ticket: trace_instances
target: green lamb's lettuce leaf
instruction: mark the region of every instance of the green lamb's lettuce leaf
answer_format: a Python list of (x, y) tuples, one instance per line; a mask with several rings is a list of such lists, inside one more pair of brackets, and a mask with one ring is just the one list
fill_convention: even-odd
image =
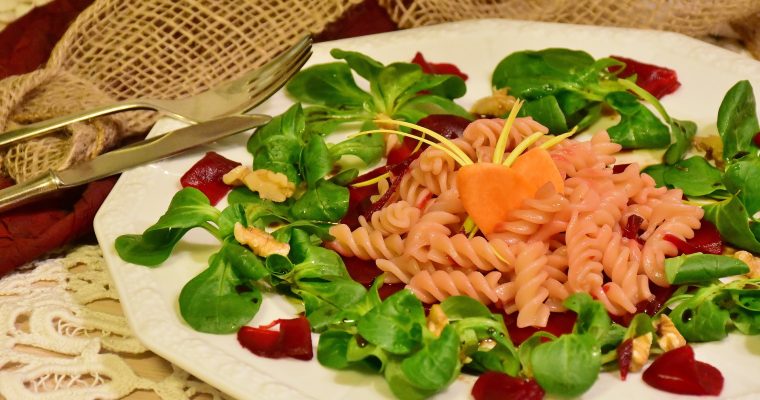
[(249, 322), (257, 312), (261, 304), (262, 298), (261, 292), (254, 286), (250, 286), (247, 291), (239, 293), (237, 286), (242, 283), (236, 275), (230, 262), (221, 254), (213, 254), (209, 260), (209, 267), (186, 284), (180, 293), (179, 300), (180, 312), (185, 321), (195, 330), (202, 332), (222, 334), (235, 332), (242, 326)]
[(292, 206), (291, 213), (295, 219), (325, 222), (335, 222), (344, 216), (348, 208), (349, 192), (347, 188), (336, 185), (330, 181), (320, 180), (315, 186), (303, 194)]
[(721, 171), (714, 167), (705, 158), (698, 156), (694, 156), (687, 159), (679, 161), (673, 165), (667, 166), (664, 169), (662, 178), (668, 187), (676, 187), (682, 189), (684, 193), (689, 196), (702, 196), (709, 195), (721, 190), (725, 191), (722, 181), (722, 176)]
[(670, 142), (670, 134), (668, 128), (648, 109), (633, 95), (627, 92), (620, 91), (609, 93), (604, 100), (621, 115), (621, 121), (616, 125), (611, 127), (607, 130), (612, 140), (626, 148), (659, 148), (667, 146)]
[(120, 257), (126, 261), (145, 266), (156, 266), (162, 263), (167, 259), (178, 242), (191, 228), (202, 227), (217, 235), (219, 234), (216, 228), (207, 223), (216, 222), (221, 212), (211, 205), (207, 197), (200, 191), (194, 188), (184, 188), (174, 195), (167, 210), (156, 223), (145, 230), (142, 235), (131, 234), (119, 236), (115, 242), (115, 247)]
[(753, 156), (747, 156), (732, 163), (726, 167), (723, 177), (723, 182), (728, 191), (735, 194), (739, 197), (749, 216), (754, 216), (760, 209), (760, 176), (760, 158)]
[(279, 138), (286, 137), (292, 139), (301, 139), (306, 127), (306, 122), (303, 108), (300, 103), (296, 103), (283, 113), (283, 114), (273, 117), (271, 121), (265, 125), (257, 129), (255, 133), (250, 136), (246, 146), (249, 153), (256, 154), (262, 147), (266, 146), (265, 141), (275, 138)]
[[(584, 130), (600, 118), (603, 105), (612, 108), (621, 115), (620, 122), (608, 129), (611, 139), (627, 148), (656, 148), (668, 146), (672, 135), (676, 142), (667, 153), (666, 162), (672, 163), (680, 159), (688, 148), (697, 126), (693, 123), (671, 119), (657, 99), (630, 80), (622, 79), (608, 71), (608, 67), (624, 65), (619, 61), (609, 58), (595, 60), (589, 54), (582, 51), (558, 48), (552, 48), (536, 51), (521, 51), (510, 54), (497, 65), (492, 77), (492, 86), (496, 88), (508, 88), (511, 95), (527, 100), (522, 114), (530, 116), (550, 128), (550, 133), (561, 133), (574, 126)], [(664, 123), (640, 102), (637, 96), (654, 107), (663, 119)]]
[(371, 101), (371, 96), (356, 85), (349, 64), (341, 62), (334, 62), (312, 66), (302, 70), (293, 77), (286, 86), (287, 91), (298, 100), (303, 102), (331, 107), (343, 107), (348, 106), (361, 107), (366, 103)]
[(492, 86), (498, 88), (509, 87), (511, 95), (529, 100), (537, 99), (563, 90), (574, 91), (580, 91), (590, 79), (588, 75), (594, 64), (594, 59), (586, 52), (560, 48), (553, 48), (537, 51), (522, 51), (513, 53), (506, 57), (496, 66), (492, 78)]
[(723, 277), (740, 275), (749, 272), (749, 267), (742, 261), (733, 257), (699, 253), (695, 253), (666, 259), (664, 263), (666, 276), (669, 283), (677, 285), (692, 283), (708, 282)]
[(717, 127), (723, 143), (723, 159), (729, 161), (747, 154), (753, 154), (757, 152), (757, 148), (753, 142), (753, 138), (760, 130), (756, 113), (756, 102), (751, 84), (745, 80), (735, 84), (726, 94), (719, 108), (717, 120)]
[(461, 367), (459, 356), (459, 338), (457, 332), (451, 325), (447, 325), (442, 331), (439, 337), (411, 356), (401, 361), (401, 370), (415, 386), (425, 389), (439, 391), (448, 386), (456, 377)]
[(556, 97), (551, 95), (526, 102), (520, 111), (518, 116), (530, 116), (548, 128), (550, 133), (556, 134), (560, 134), (568, 131), (568, 124), (565, 115), (558, 102)]
[(705, 211), (704, 218), (713, 223), (717, 228), (722, 238), (731, 243), (739, 247), (756, 253), (760, 253), (760, 242), (757, 238), (753, 227), (758, 225), (756, 221), (751, 220), (744, 205), (738, 196), (732, 195), (728, 199), (715, 203), (703, 206)]
[(601, 368), (601, 354), (594, 337), (589, 334), (574, 334), (570, 335), (564, 335), (555, 340), (538, 345), (531, 351), (530, 358), (534, 378), (545, 391), (550, 394), (565, 397), (572, 397), (580, 395), (589, 389), (596, 380)]
[(264, 262), (257, 256), (247, 248), (241, 245), (233, 238), (225, 240), (219, 253), (222, 258), (228, 262), (237, 277), (241, 280), (257, 281), (269, 275), (269, 272), (265, 266)]
[(424, 311), (420, 302), (411, 292), (403, 290), (391, 295), (379, 305), (368, 312), (357, 324), (358, 332), (364, 339), (393, 354), (409, 354), (422, 344), (422, 333), (425, 326), (425, 318)]
[(310, 187), (316, 184), (316, 182), (328, 175), (331, 171), (334, 165), (335, 159), (328, 148), (323, 137), (316, 135), (312, 135), (309, 139), (301, 155), (301, 160), (300, 164), (302, 169), (302, 175)]
[(681, 160), (691, 146), (692, 140), (696, 134), (697, 126), (693, 121), (688, 121), (672, 119), (670, 125), (672, 134), (674, 141), (668, 148), (665, 153), (663, 159), (665, 164), (670, 165), (674, 164)]

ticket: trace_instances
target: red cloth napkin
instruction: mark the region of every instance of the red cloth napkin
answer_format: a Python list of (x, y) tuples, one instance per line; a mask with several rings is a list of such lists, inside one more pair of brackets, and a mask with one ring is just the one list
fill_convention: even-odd
[[(0, 277), (21, 265), (39, 258), (44, 254), (92, 232), (92, 221), (98, 209), (114, 185), (116, 178), (109, 178), (52, 198), (47, 198), (19, 209), (0, 214)], [(47, 5), (34, 10), (8, 26), (0, 35), (0, 79), (7, 76), (29, 72), (41, 66), (48, 58), (52, 49), (75, 17), (94, 0), (55, 0)], [(368, 0), (348, 10), (338, 21), (329, 25), (317, 38), (321, 41), (358, 36), (398, 29), (385, 10), (374, 0)], [(0, 188), (14, 184), (9, 179), (0, 177)]]

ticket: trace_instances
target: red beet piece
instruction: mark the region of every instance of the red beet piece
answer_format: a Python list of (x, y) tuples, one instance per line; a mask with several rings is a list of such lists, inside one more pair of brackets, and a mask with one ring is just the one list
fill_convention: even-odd
[(183, 187), (193, 187), (203, 192), (209, 199), (212, 205), (217, 204), (228, 193), (231, 188), (222, 181), (222, 177), (228, 172), (237, 166), (242, 165), (238, 162), (230, 160), (214, 152), (208, 152), (202, 159), (197, 162), (181, 177), (180, 182)]
[(627, 377), (629, 371), (632, 358), (633, 347), (633, 339), (629, 338), (620, 343), (616, 350), (617, 356), (618, 365), (620, 373), (621, 380), (625, 381)]
[(475, 400), (538, 400), (543, 399), (545, 393), (541, 387), (532, 379), (518, 378), (499, 372), (486, 372), (479, 376), (472, 389), (471, 393)]
[(374, 281), (382, 272), (379, 268), (376, 267), (374, 260), (365, 260), (355, 257), (342, 257), (350, 277), (355, 281), (367, 287), (371, 286)]
[(456, 75), (464, 80), (468, 80), (468, 76), (461, 71), (456, 65), (448, 63), (434, 63), (428, 62), (420, 52), (416, 52), (414, 59), (413, 57), (412, 63), (419, 65), (422, 67), (423, 72), (430, 74), (447, 74)]
[(548, 332), (556, 336), (571, 333), (577, 317), (575, 313), (571, 312), (555, 313), (551, 313), (547, 323), (546, 327), (540, 328), (530, 327), (518, 328), (516, 324), (516, 313), (507, 314), (502, 310), (495, 307), (491, 307), (491, 311), (501, 313), (504, 318), (505, 325), (509, 334), (511, 340), (517, 347), (521, 344), (536, 332), (541, 331)]
[[(304, 360), (311, 360), (313, 356), (313, 349), (309, 321), (302, 316), (294, 319), (279, 319), (268, 325), (257, 327), (244, 326), (239, 329), (237, 337), (239, 343), (253, 353), (259, 356), (270, 358), (278, 358), (289, 357)], [(279, 331), (270, 330), (279, 324)]]
[[(612, 56), (610, 57), (626, 64), (622, 71), (617, 76), (624, 78), (636, 74), (636, 84), (641, 87), (659, 99), (677, 90), (681, 85), (678, 79), (676, 71), (668, 68), (640, 62), (631, 59), (618, 56)], [(609, 71), (614, 73), (618, 71), (620, 67), (611, 67)]]
[(717, 228), (710, 222), (702, 219), (700, 228), (694, 232), (694, 237), (685, 242), (674, 235), (668, 234), (663, 237), (675, 245), (682, 254), (692, 254), (698, 252), (719, 255), (723, 253), (723, 243)]
[(630, 239), (637, 239), (639, 235), (639, 230), (644, 220), (643, 218), (635, 214), (629, 216), (625, 226), (622, 232), (623, 237)]
[(758, 132), (753, 138), (753, 142), (756, 146), (760, 147), (760, 132)]
[(672, 295), (676, 288), (676, 286), (662, 287), (649, 283), (650, 291), (654, 296), (653, 300), (639, 302), (637, 305), (637, 309), (635, 314), (627, 314), (620, 316), (610, 314), (610, 318), (617, 323), (624, 326), (629, 326), (631, 321), (636, 314), (641, 313), (645, 313), (650, 316), (652, 316), (659, 312), (664, 304)]
[(623, 164), (617, 164), (613, 165), (613, 174), (618, 174), (624, 172), (627, 167), (630, 166), (630, 163), (625, 163)]
[(645, 382), (656, 389), (674, 393), (692, 395), (720, 395), (725, 380), (719, 370), (709, 364), (695, 360), (693, 349), (688, 345), (667, 352), (656, 359), (644, 372), (642, 377)]

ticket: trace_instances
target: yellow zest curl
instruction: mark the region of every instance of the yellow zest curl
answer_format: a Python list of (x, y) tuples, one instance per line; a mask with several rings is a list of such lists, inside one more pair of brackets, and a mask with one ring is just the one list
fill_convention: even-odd
[(494, 149), (494, 153), (492, 159), (495, 164), (501, 163), (508, 141), (509, 133), (520, 109), (524, 103), (524, 100), (518, 99), (513, 106), (500, 134), (500, 135)]

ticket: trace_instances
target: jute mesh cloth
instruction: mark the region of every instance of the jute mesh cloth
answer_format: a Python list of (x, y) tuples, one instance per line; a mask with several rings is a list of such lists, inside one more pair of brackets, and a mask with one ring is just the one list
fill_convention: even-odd
[[(11, 77), (0, 82), (0, 132), (19, 125), (44, 119), (112, 101), (136, 97), (179, 98), (194, 94), (253, 67), (259, 66), (291, 44), (306, 31), (319, 32), (358, 0), (97, 0), (72, 25), (57, 46), (45, 68), (26, 75)], [(749, 50), (760, 56), (759, 0), (708, 1), (697, 0), (378, 0), (400, 27), (406, 28), (464, 19), (496, 17), (670, 30), (698, 37), (723, 32), (728, 25), (742, 35)], [(146, 131), (158, 117), (152, 113), (131, 112), (73, 125), (50, 136), (15, 145), (0, 151), (1, 172), (21, 182), (49, 168), (60, 169), (103, 152), (116, 145), (125, 137)]]
[[(262, 64), (291, 45), (307, 31), (318, 32), (359, 0), (262, 1), (256, 0), (96, 0), (70, 27), (56, 47), (44, 69), (0, 81), (0, 132), (24, 124), (119, 100), (138, 97), (165, 99), (181, 98), (198, 93), (216, 84)], [(61, 169), (107, 150), (128, 136), (145, 132), (158, 117), (151, 112), (132, 112), (97, 119), (91, 122), (75, 124), (54, 134), (11, 146), (1, 151), (2, 172), (20, 182), (51, 168)]]

